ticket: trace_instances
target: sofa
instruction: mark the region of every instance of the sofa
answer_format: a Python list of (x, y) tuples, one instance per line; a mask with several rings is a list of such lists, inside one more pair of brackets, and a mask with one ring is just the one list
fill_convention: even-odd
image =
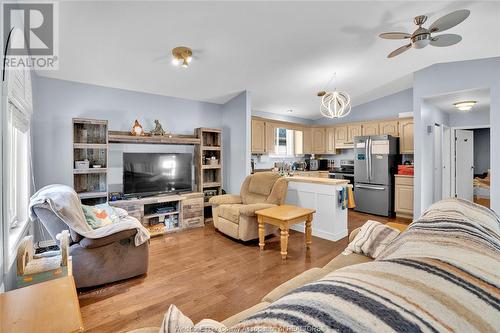
[(70, 228), (45, 204), (41, 204), (33, 207), (35, 214), (54, 240), (61, 231), (69, 229), (71, 241), (70, 244), (70, 254), (72, 257), (72, 267), (74, 280), (77, 288), (90, 287), (122, 280), (147, 273), (149, 258), (149, 242), (146, 242), (139, 246), (135, 246), (134, 239), (137, 230), (124, 230), (105, 237), (94, 239), (86, 238), (80, 235)]
[[(252, 240), (258, 238), (258, 224), (255, 211), (283, 204), (286, 197), (288, 182), (276, 173), (270, 172), (262, 172), (247, 176), (241, 187), (239, 195), (228, 194), (211, 197), (210, 202), (212, 206), (212, 212), (214, 227), (221, 232), (233, 238), (244, 241)], [(266, 225), (266, 235), (274, 233), (277, 228), (270, 225)]]

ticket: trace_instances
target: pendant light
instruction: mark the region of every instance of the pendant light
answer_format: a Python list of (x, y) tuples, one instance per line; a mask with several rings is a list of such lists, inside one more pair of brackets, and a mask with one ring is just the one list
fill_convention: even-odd
[(320, 110), (321, 116), (332, 119), (337, 118), (341, 118), (346, 116), (350, 113), (351, 109), (351, 101), (349, 96), (347, 93), (337, 90), (335, 86), (336, 77), (336, 73), (334, 73), (333, 77), (327, 84), (325, 88), (327, 88), (330, 83), (334, 80), (334, 90), (330, 92), (324, 90), (317, 93), (317, 96), (321, 97)]

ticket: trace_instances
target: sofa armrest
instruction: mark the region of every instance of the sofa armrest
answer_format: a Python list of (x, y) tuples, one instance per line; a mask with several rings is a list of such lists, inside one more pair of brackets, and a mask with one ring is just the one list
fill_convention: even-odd
[(137, 233), (137, 229), (132, 229), (128, 230), (124, 230), (108, 236), (96, 239), (84, 238), (78, 244), (83, 248), (96, 248), (104, 246), (112, 243), (131, 238)]
[(362, 227), (359, 227), (355, 229), (349, 234), (349, 242), (352, 242), (356, 236), (359, 232), (361, 228)]
[(209, 202), (212, 204), (218, 205), (227, 204), (238, 204), (242, 203), (242, 201), (241, 196), (237, 195), (226, 194), (224, 195), (220, 195), (209, 198)]
[(278, 206), (274, 204), (262, 203), (257, 203), (255, 204), (251, 204), (242, 206), (240, 209), (240, 214), (242, 215), (251, 217), (254, 216), (256, 211), (268, 208)]

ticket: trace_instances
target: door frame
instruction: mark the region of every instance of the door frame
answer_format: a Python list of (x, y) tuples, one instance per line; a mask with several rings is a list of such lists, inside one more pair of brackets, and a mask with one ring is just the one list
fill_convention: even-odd
[[(483, 129), (487, 129), (485, 128), (491, 129), (491, 125), (485, 126), (478, 125), (474, 126), (459, 126), (450, 128), (451, 132), (451, 140), (452, 144), (451, 149), (451, 186), (451, 197), (457, 197), (456, 188), (456, 147), (455, 142), (456, 134), (456, 130), (468, 130)], [(491, 150), (491, 137), (490, 139), (490, 152)]]

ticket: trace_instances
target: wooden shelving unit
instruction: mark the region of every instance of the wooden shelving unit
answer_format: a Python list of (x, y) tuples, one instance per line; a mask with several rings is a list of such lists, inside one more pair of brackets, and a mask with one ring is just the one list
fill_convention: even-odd
[(109, 131), (109, 143), (123, 143), (146, 144), (167, 144), (190, 145), (199, 145), (201, 141), (196, 135), (176, 135), (154, 136), (147, 135), (141, 136), (133, 136), (130, 132), (118, 131)]
[[(105, 120), (101, 120), (81, 118), (75, 118), (72, 120), (73, 128), (73, 184), (75, 190), (84, 204), (95, 204), (107, 201), (108, 194), (107, 185), (108, 143), (108, 122)], [(75, 167), (75, 162), (84, 160), (88, 160), (90, 167), (82, 169)], [(97, 164), (101, 167), (96, 168)]]
[[(196, 135), (200, 140), (200, 144), (195, 147), (195, 162), (197, 171), (196, 172), (196, 182), (198, 185), (198, 191), (203, 192), (205, 196), (204, 207), (209, 207), (208, 198), (206, 195), (208, 192), (215, 191), (217, 195), (222, 193), (222, 173), (223, 169), (222, 164), (222, 129), (204, 128), (196, 128)], [(210, 163), (212, 156), (218, 163)]]

